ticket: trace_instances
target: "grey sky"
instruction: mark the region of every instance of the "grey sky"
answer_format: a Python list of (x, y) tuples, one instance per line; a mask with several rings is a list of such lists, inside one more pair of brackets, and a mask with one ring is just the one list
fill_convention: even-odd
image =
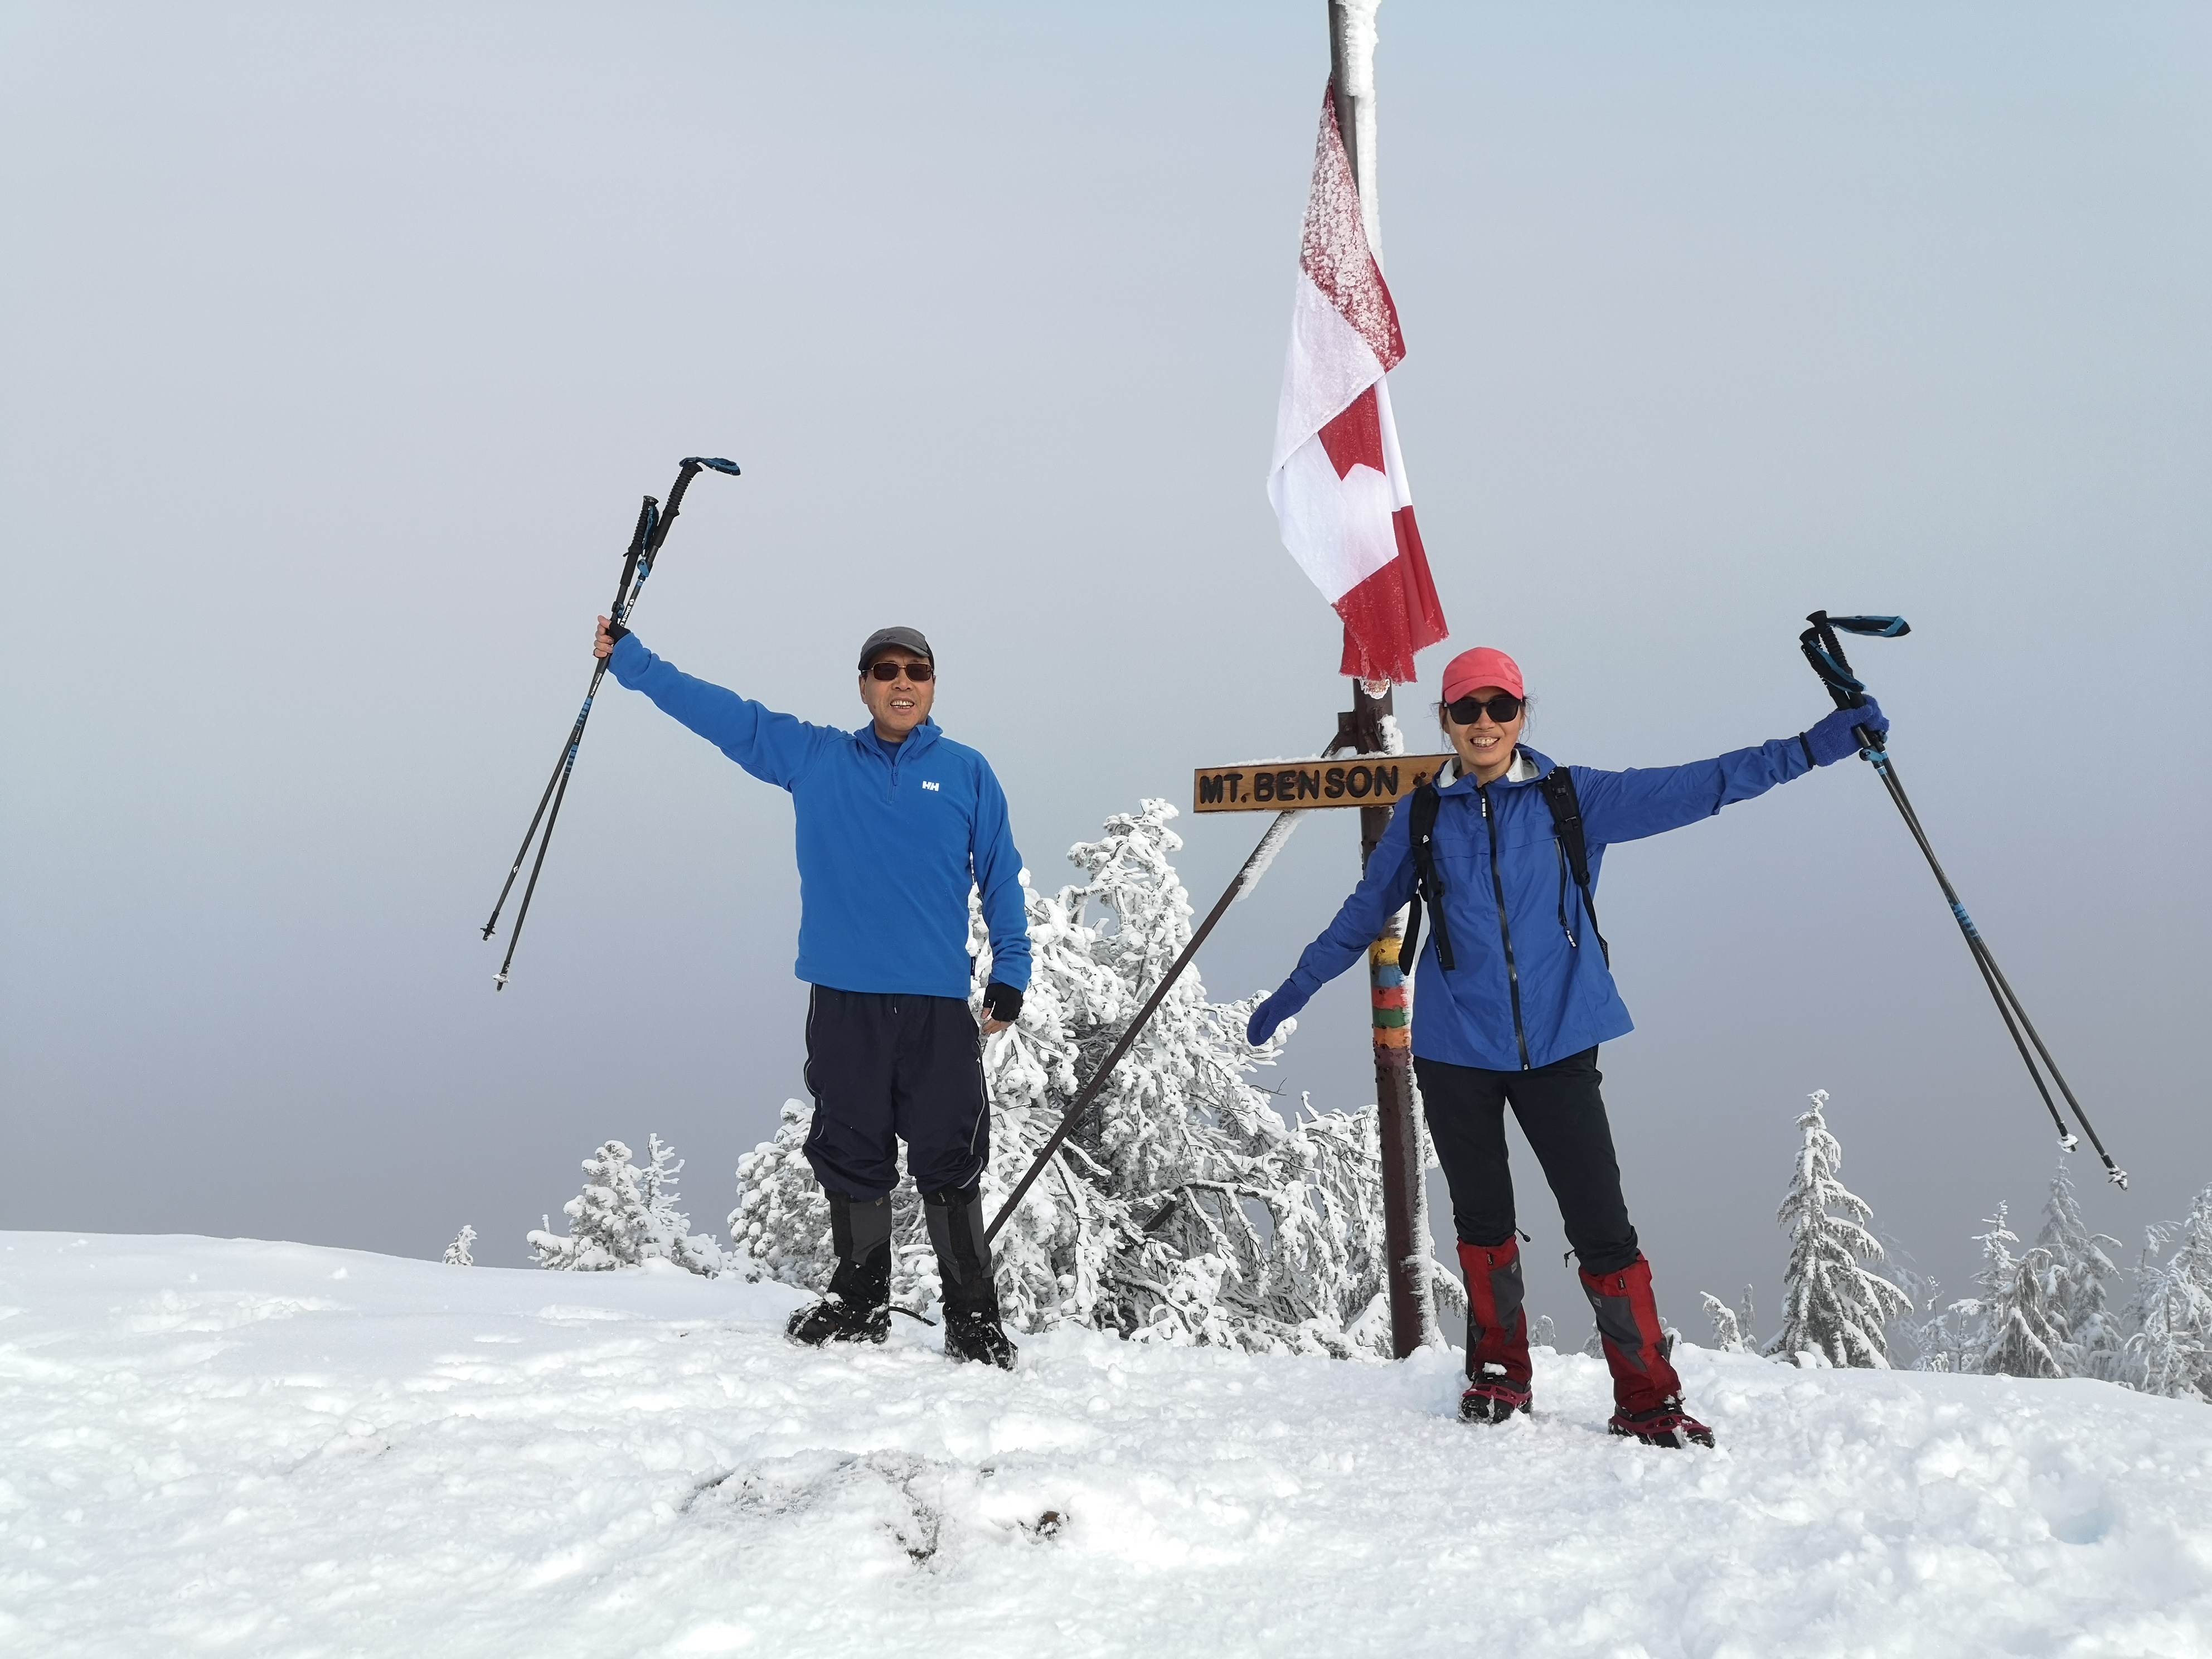
[[(700, 483), (636, 622), (676, 663), (811, 719), (858, 723), (849, 653), (884, 621), (927, 628), (944, 658), (940, 721), (994, 758), (1039, 884), (1064, 880), (1061, 849), (1146, 793), (1182, 798), (1191, 766), (1317, 744), (1342, 700), (1334, 620), (1279, 548), (1262, 489), (1326, 42), (1318, 1), (1263, 6), (10, 6), (0, 13), (0, 537), (15, 625), (3, 744), (5, 1220), (11, 1226), (263, 1234), (433, 1255), (465, 1220), (506, 1263), (604, 1136), (675, 1142), (695, 1222), (719, 1225), (735, 1163), (799, 1088), (788, 804), (632, 697), (603, 700), (510, 990), (476, 933), (577, 698), (635, 506), (690, 452), (732, 455), (746, 476)], [(2129, 1241), (2212, 1177), (2201, 1068), (2207, 738), (2197, 633), (2208, 597), (2208, 21), (2193, 6), (1387, 3), (1378, 63), (1384, 240), (1411, 353), (1393, 384), (1409, 471), (1454, 639), (1423, 665), (1478, 641), (1513, 650), (1538, 694), (1537, 746), (1597, 766), (1678, 762), (1800, 729), (1826, 706), (1793, 647), (1807, 609), (1902, 611), (1917, 631), (1862, 658), (1897, 726), (1899, 764), (1954, 877), (2137, 1188), (2092, 1199), (2092, 1220)], [(1601, 907), (1638, 1032), (1604, 1056), (1631, 1194), (1670, 1314), (1696, 1330), (1694, 1291), (1778, 1282), (1778, 1201), (1803, 1093), (1827, 1087), (1851, 1185), (1948, 1281), (1993, 1202), (2038, 1203), (2052, 1139), (1931, 884), (1873, 777), (1850, 766), (1608, 859)], [(1273, 984), (1351, 882), (1350, 817), (1309, 824), (1201, 963), (1221, 992)], [(1370, 1099), (1361, 987), (1349, 975), (1313, 1005), (1281, 1081), (1331, 1106)], [(1261, 823), (1186, 820), (1185, 878), (1206, 903)], [(1557, 1264), (1557, 1215), (1523, 1169), (1532, 1260)], [(1546, 1267), (1531, 1294), (1569, 1323), (1567, 1281)]]

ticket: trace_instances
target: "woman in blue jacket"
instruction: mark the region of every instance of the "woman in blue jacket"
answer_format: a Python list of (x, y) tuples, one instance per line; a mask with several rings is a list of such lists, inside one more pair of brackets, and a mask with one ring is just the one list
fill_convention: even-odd
[[(1412, 1047), (1429, 1128), (1449, 1187), (1470, 1308), (1462, 1419), (1494, 1423), (1529, 1409), (1531, 1370), (1504, 1110), (1511, 1106), (1556, 1197), (1615, 1383), (1613, 1432), (1662, 1446), (1713, 1443), (1712, 1431), (1687, 1414), (1662, 1340), (1648, 1266), (1628, 1216), (1601, 1092), (1596, 1048), (1632, 1029), (1540, 784), (1553, 763), (1520, 744), (1527, 710), (1522, 672), (1504, 652), (1480, 647), (1455, 657), (1444, 672), (1442, 725), (1459, 758), (1456, 781), (1438, 789), (1430, 865), (1441, 886), (1441, 910), (1419, 965)], [(1832, 714), (1803, 733), (1682, 766), (1617, 772), (1569, 767), (1583, 824), (1592, 889), (1607, 846), (1683, 826), (1858, 750), (1854, 724), (1886, 731), (1888, 722), (1873, 704)], [(1249, 1036), (1261, 1042), (1362, 954), (1415, 891), (1411, 801), (1401, 805), (1358, 887), (1281, 988), (1252, 1014)], [(1448, 939), (1452, 966), (1438, 965), (1438, 939)]]

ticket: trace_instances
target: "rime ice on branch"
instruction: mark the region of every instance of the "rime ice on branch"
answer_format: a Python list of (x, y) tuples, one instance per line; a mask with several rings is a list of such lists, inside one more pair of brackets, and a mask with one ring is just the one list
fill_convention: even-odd
[[(1000, 1291), (1010, 1323), (1031, 1330), (1074, 1322), (1152, 1341), (1384, 1356), (1390, 1351), (1376, 1113), (1302, 1112), (1287, 1123), (1248, 1076), (1278, 1056), (1294, 1024), (1257, 1051), (1243, 1043), (1244, 1025), (1259, 997), (1213, 1004), (1195, 971), (1187, 971), (1120, 1066), (1102, 1097), (998, 1237)], [(1176, 809), (1149, 799), (1138, 812), (1109, 817), (1103, 837), (1069, 852), (1085, 879), (1048, 897), (1024, 884), (1035, 963), (1019, 1024), (987, 1045), (984, 1060), (993, 1101), (993, 1157), (983, 1189), (994, 1210), (1048, 1137), (1066, 1108), (1190, 937), (1192, 906), (1170, 860), (1182, 842), (1167, 826)], [(757, 1271), (812, 1288), (826, 1285), (830, 1270), (827, 1208), (801, 1152), (811, 1109), (788, 1102), (776, 1138), (741, 1159), (731, 1237)], [(925, 1313), (937, 1298), (936, 1273), (915, 1194), (903, 1185), (895, 1197), (893, 1300)], [(971, 911), (972, 1004), (978, 1011), (989, 970), (988, 932)], [(1431, 1292), (1457, 1312), (1460, 1285), (1430, 1261)]]

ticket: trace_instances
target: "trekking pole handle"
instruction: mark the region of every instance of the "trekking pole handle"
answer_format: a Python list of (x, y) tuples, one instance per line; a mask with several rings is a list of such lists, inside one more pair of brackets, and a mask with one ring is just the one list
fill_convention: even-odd
[[(1868, 701), (1864, 683), (1853, 673), (1837, 635), (1837, 629), (1882, 637), (1899, 637), (1911, 630), (1903, 617), (1864, 616), (1832, 617), (1823, 610), (1808, 614), (1808, 627), (1800, 635), (1800, 646), (1814, 672), (1821, 680), (1839, 710), (1863, 708)], [(1865, 757), (1879, 765), (1887, 752), (1883, 735), (1862, 724), (1853, 728)]]
[(1864, 684), (1851, 672), (1850, 664), (1826, 612), (1818, 611), (1808, 615), (1808, 628), (1800, 635), (1800, 644), (1815, 673), (1820, 677), (1838, 708), (1854, 708), (1864, 706)]
[(618, 624), (624, 622), (633, 580), (641, 560), (653, 533), (658, 507), (656, 499), (647, 495), (643, 500), (632, 539), (626, 551), (618, 587), (610, 611), (611, 619)]
[(738, 465), (720, 457), (685, 457), (680, 464), (678, 475), (668, 495), (666, 505), (645, 550), (645, 562), (648, 571), (680, 509), (682, 501), (690, 483), (702, 469), (709, 469), (732, 476), (740, 476)]

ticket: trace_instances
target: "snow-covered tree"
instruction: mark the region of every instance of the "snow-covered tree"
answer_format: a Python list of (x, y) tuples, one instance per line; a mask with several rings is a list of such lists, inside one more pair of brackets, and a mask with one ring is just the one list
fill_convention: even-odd
[(1702, 1304), (1713, 1328), (1716, 1346), (1720, 1352), (1748, 1352), (1755, 1350), (1753, 1292), (1752, 1285), (1746, 1284), (1740, 1305), (1733, 1308), (1710, 1292), (1701, 1292)]
[(2056, 1276), (2050, 1252), (2039, 1247), (2016, 1255), (2014, 1249), (2021, 1241), (2008, 1227), (2008, 1206), (2002, 1201), (1985, 1223), (1990, 1231), (1976, 1237), (1984, 1251), (1983, 1264), (1975, 1281), (1982, 1295), (1954, 1304), (1953, 1310), (1968, 1322), (1959, 1369), (1980, 1374), (2055, 1378), (2065, 1374), (2061, 1356), (2065, 1342), (2052, 1322), (2051, 1310)]
[(1837, 1367), (1884, 1368), (1888, 1366), (1885, 1329), (1892, 1319), (1911, 1310), (1910, 1299), (1896, 1285), (1861, 1263), (1885, 1260), (1882, 1246), (1865, 1224), (1872, 1218), (1872, 1207), (1842, 1185), (1837, 1176), (1842, 1159), (1841, 1146), (1825, 1122), (1827, 1092), (1820, 1090), (1810, 1096), (1811, 1107), (1796, 1120), (1802, 1139), (1795, 1174), (1777, 1218), (1791, 1237), (1791, 1253), (1785, 1276), (1783, 1328), (1764, 1351), (1769, 1355), (1794, 1359), (1808, 1352)]
[(647, 1164), (634, 1164), (630, 1148), (618, 1140), (605, 1141), (582, 1165), (587, 1180), (580, 1194), (562, 1206), (572, 1229), (565, 1237), (551, 1231), (549, 1218), (544, 1230), (532, 1230), (526, 1238), (543, 1267), (599, 1272), (662, 1258), (701, 1276), (713, 1276), (722, 1268), (721, 1250), (709, 1234), (690, 1234), (688, 1218), (678, 1210), (675, 1180), (683, 1165), (670, 1148), (651, 1134)]
[(2105, 1247), (2118, 1249), (2118, 1240), (2087, 1231), (2063, 1157), (2050, 1186), (2037, 1246), (2050, 1260), (2050, 1285), (2045, 1303), (2051, 1324), (2060, 1342), (2058, 1357), (2064, 1376), (2116, 1376), (2123, 1343), (2118, 1315), (2108, 1304), (2106, 1281), (2118, 1272)]
[(1907, 1333), (1913, 1352), (1911, 1369), (1942, 1373), (1958, 1373), (1966, 1370), (1965, 1354), (1970, 1340), (1964, 1316), (1953, 1307), (1942, 1304), (1942, 1286), (1933, 1276), (1914, 1273), (1899, 1275), (1902, 1285), (1913, 1305), (1914, 1316), (1907, 1322)]
[(473, 1225), (465, 1224), (446, 1249), (442, 1259), (443, 1264), (464, 1267), (473, 1266), (472, 1246), (477, 1236)]
[[(1244, 1043), (1244, 1025), (1259, 997), (1214, 1004), (1195, 970), (1187, 970), (996, 1242), (1000, 1298), (1010, 1325), (1033, 1330), (1070, 1321), (1149, 1340), (1330, 1352), (1389, 1352), (1386, 1267), (1376, 1113), (1298, 1111), (1287, 1123), (1249, 1075), (1275, 1060), (1296, 1024), (1256, 1050)], [(1033, 952), (1033, 976), (1018, 1024), (988, 1043), (984, 1065), (993, 1105), (992, 1160), (982, 1188), (994, 1213), (1191, 936), (1192, 906), (1170, 860), (1181, 845), (1170, 802), (1148, 799), (1139, 811), (1108, 818), (1103, 837), (1070, 849), (1085, 879), (1047, 896), (1024, 884)], [(827, 1209), (801, 1152), (811, 1109), (789, 1102), (776, 1138), (741, 1159), (730, 1235), (755, 1270), (818, 1289), (830, 1272)], [(936, 1272), (917, 1197), (904, 1186), (894, 1195), (894, 1302), (922, 1312), (938, 1296)], [(972, 1006), (988, 979), (988, 929), (971, 904)], [(1463, 1291), (1424, 1251), (1421, 1261), (1437, 1302), (1463, 1312)]]
[[(2130, 1309), (2136, 1328), (2126, 1343), (2124, 1380), (2145, 1392), (2178, 1398), (2212, 1399), (2212, 1186), (2198, 1194), (2187, 1219), (2177, 1229), (2164, 1225), (2151, 1228)], [(2176, 1240), (2171, 1255), (2160, 1261), (2159, 1253), (2168, 1238)]]

